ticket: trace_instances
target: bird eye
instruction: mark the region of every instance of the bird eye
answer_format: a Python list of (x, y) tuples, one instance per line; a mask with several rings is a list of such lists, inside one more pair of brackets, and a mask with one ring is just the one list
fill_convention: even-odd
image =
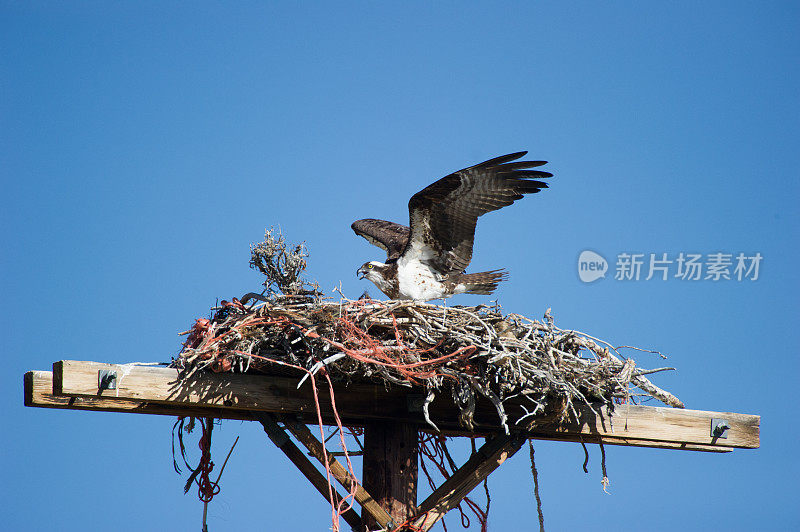
[(373, 267), (374, 266), (370, 264), (366, 267), (369, 269), (372, 269)]

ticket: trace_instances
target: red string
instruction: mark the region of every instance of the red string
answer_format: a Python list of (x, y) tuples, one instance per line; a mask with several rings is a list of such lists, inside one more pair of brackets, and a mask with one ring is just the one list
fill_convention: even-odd
[[(356, 477), (344, 439), (344, 429), (335, 402), (333, 383), (327, 373), (323, 372), (328, 384), (332, 409), (337, 426), (339, 430), (341, 446), (346, 460), (349, 475), (352, 480), (349, 493), (337, 505), (334, 497), (331, 477), (330, 460), (325, 445), (322, 446), (324, 461), (328, 483), (329, 499), (332, 511), (332, 531), (340, 532), (339, 516), (351, 508), (358, 485), (355, 481)], [(321, 442), (325, 441), (324, 427), (315, 376), (311, 371), (303, 367), (270, 358), (238, 351), (232, 351), (243, 356), (251, 356), (258, 359), (300, 370), (308, 374), (312, 387), (318, 426), (320, 431)]]
[(220, 487), (214, 482), (210, 481), (210, 474), (214, 467), (214, 463), (211, 460), (211, 437), (213, 426), (213, 419), (200, 419), (200, 422), (202, 430), (202, 434), (198, 444), (201, 451), (201, 458), (197, 468), (200, 472), (196, 479), (198, 486), (198, 497), (202, 502), (207, 503), (211, 501), (216, 494), (220, 492)]
[(396, 346), (385, 346), (355, 323), (345, 318), (339, 318), (338, 322), (343, 333), (344, 340), (340, 343), (326, 338), (321, 338), (341, 350), (349, 356), (362, 362), (389, 367), (396, 370), (412, 383), (419, 384), (420, 380), (431, 378), (439, 375), (434, 369), (450, 361), (465, 359), (470, 356), (478, 349), (474, 346), (467, 346), (459, 348), (451, 353), (427, 360), (418, 360), (421, 355), (431, 352), (440, 346), (441, 342), (429, 348), (413, 348), (405, 344), (394, 315), (392, 315)]

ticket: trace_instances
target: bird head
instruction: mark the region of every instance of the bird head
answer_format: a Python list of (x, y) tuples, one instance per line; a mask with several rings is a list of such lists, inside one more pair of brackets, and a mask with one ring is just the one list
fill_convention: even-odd
[(357, 276), (361, 279), (365, 278), (371, 281), (375, 282), (383, 279), (383, 270), (386, 265), (377, 261), (370, 261), (363, 264), (357, 271)]

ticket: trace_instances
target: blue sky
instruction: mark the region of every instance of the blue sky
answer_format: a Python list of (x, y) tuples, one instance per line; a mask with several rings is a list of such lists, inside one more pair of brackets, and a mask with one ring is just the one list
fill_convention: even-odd
[[(279, 224), (289, 240), (305, 240), (311, 251), (310, 274), (327, 290), (339, 283), (351, 298), (372, 287), (354, 277), (357, 266), (382, 254), (352, 234), (348, 225), (356, 218), (377, 217), (405, 222), (409, 196), (452, 170), (525, 148), (555, 174), (549, 190), (480, 220), (471, 272), (506, 266), (512, 278), (496, 293), (504, 309), (538, 318), (551, 306), (558, 326), (586, 331), (610, 341), (662, 350), (679, 371), (653, 379), (696, 409), (761, 414), (762, 448), (723, 455), (615, 447), (607, 449), (611, 496), (601, 492), (599, 451), (591, 448), (590, 475), (583, 474), (580, 445), (538, 442), (536, 454), (547, 530), (595, 529), (682, 530), (783, 530), (800, 527), (794, 492), (800, 471), (793, 453), (800, 435), (794, 409), (799, 360), (792, 336), (798, 325), (798, 98), (800, 91), (797, 3), (690, 2), (652, 3), (335, 3), (5, 2), (0, 2), (0, 153), (4, 358), (1, 392), (8, 405), (0, 437), (4, 524), (10, 530), (81, 530), (102, 525), (116, 530), (199, 529), (202, 507), (171, 468), (170, 418), (30, 409), (22, 407), (22, 374), (64, 358), (117, 362), (168, 360), (180, 347), (177, 335), (221, 299), (258, 289), (261, 278), (248, 267), (249, 243), (262, 239), (264, 228)], [(242, 435), (209, 511), (210, 530), (319, 530), (329, 527), (327, 505), (254, 425), (230, 421), (215, 430), (217, 457)], [(762, 253), (758, 281), (602, 280), (587, 285), (577, 278), (577, 256), (587, 248), (602, 254), (613, 267), (619, 253)], [(527, 453), (520, 453), (492, 476), (491, 530), (531, 529), (536, 517)], [(642, 368), (661, 364), (652, 354), (634, 356)], [(475, 303), (488, 298), (462, 296), (458, 303)]]

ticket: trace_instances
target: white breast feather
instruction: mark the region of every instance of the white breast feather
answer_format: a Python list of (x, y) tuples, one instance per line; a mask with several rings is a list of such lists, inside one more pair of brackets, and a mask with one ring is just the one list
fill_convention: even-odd
[(438, 275), (426, 265), (412, 256), (410, 258), (407, 254), (398, 260), (398, 279), (400, 295), (401, 299), (428, 300), (446, 297), (444, 284), (438, 280)]

